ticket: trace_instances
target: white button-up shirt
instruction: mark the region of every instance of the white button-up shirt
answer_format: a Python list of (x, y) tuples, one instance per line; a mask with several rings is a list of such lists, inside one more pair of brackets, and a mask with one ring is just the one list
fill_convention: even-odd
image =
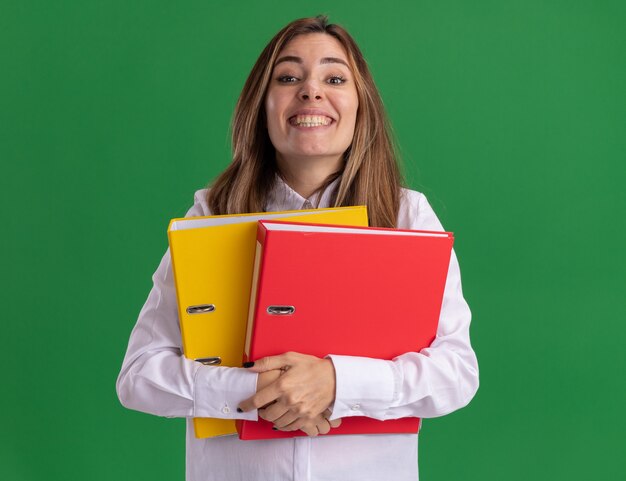
[[(257, 412), (237, 413), (236, 406), (256, 392), (257, 375), (245, 369), (202, 365), (183, 356), (170, 254), (168, 249), (153, 277), (153, 287), (135, 325), (117, 382), (117, 393), (122, 404), (129, 408), (161, 416), (187, 418), (186, 480), (191, 481), (290, 481), (321, 480), (328, 481), (373, 480), (414, 481), (418, 479), (417, 448), (418, 434), (325, 436), (273, 440), (241, 441), (234, 435), (205, 439), (195, 439), (192, 417), (204, 417), (257, 420)], [(354, 416), (366, 416), (382, 420), (410, 416), (426, 418), (444, 415), (465, 406), (473, 397), (478, 387), (478, 366), (469, 338), (470, 311), (463, 297), (458, 262), (452, 253), (436, 339), (429, 348), (401, 355), (391, 361), (331, 354), (336, 373), (336, 398), (332, 407), (333, 419)], [(397, 228), (442, 231), (442, 227), (423, 194), (403, 189)], [(327, 207), (337, 180), (323, 193), (306, 200), (278, 178), (266, 204), (266, 211), (298, 210), (311, 205)], [(206, 200), (206, 189), (195, 193), (195, 203), (186, 216), (211, 216)]]

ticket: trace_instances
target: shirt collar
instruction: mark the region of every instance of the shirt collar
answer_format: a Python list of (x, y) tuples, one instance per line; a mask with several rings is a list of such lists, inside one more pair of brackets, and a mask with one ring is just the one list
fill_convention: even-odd
[(325, 208), (330, 207), (330, 200), (339, 183), (340, 177), (336, 179), (322, 192), (315, 193), (308, 198), (303, 197), (295, 191), (288, 185), (284, 181), (279, 175), (276, 175), (273, 187), (269, 194), (265, 209), (267, 212), (308, 209), (316, 208)]

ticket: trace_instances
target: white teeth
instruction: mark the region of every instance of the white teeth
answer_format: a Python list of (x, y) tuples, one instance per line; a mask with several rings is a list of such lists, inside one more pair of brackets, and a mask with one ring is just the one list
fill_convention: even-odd
[(304, 127), (311, 127), (324, 126), (329, 125), (332, 121), (332, 119), (328, 117), (319, 115), (297, 115), (290, 120), (293, 125)]

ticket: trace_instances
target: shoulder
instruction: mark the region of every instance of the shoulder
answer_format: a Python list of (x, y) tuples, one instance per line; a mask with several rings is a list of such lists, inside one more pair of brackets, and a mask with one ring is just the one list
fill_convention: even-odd
[(184, 217), (190, 217), (207, 216), (212, 215), (207, 203), (207, 199), (208, 189), (204, 188), (196, 191), (193, 198), (193, 205), (188, 211)]
[(443, 231), (444, 229), (424, 194), (420, 192), (404, 188), (401, 188), (400, 207), (398, 215), (397, 227), (401, 229)]

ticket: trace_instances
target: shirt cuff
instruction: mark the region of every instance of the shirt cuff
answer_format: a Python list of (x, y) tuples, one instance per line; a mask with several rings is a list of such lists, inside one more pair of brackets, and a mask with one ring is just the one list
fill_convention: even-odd
[(353, 416), (364, 416), (378, 418), (388, 409), (394, 400), (396, 383), (393, 366), (391, 361), (363, 357), (332, 355), (328, 355), (334, 365), (336, 377), (336, 391), (334, 404), (331, 408), (332, 412), (331, 420)]
[(194, 417), (250, 420), (255, 421), (259, 420), (257, 410), (244, 413), (237, 412), (238, 405), (243, 401), (253, 396), (256, 392), (258, 374), (241, 368), (236, 368), (200, 365), (196, 373), (194, 385)]

